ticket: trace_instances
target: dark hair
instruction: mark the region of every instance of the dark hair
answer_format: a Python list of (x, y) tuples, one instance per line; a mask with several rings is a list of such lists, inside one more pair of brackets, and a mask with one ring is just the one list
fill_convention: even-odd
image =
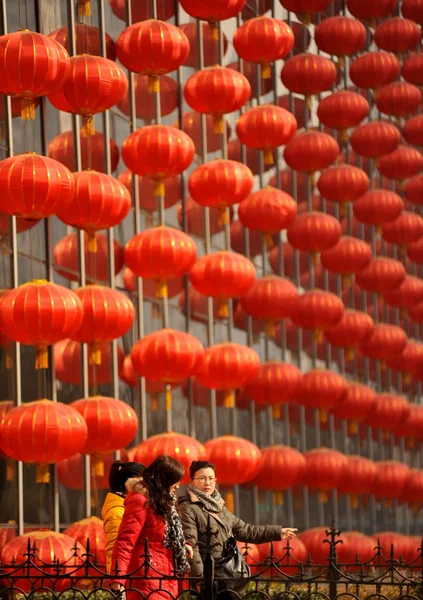
[(202, 460), (198, 460), (200, 461), (193, 461), (190, 466), (190, 478), (193, 479), (195, 475), (199, 470), (203, 469), (210, 468), (215, 472), (215, 466), (211, 463), (208, 461)]
[(132, 477), (138, 477), (142, 475), (146, 467), (140, 463), (134, 462), (124, 462), (121, 460), (116, 460), (111, 466), (109, 474), (109, 486), (111, 491), (126, 494), (125, 482)]
[(173, 501), (171, 494), (169, 492), (169, 488), (173, 485), (177, 483), (183, 478), (185, 470), (182, 464), (171, 456), (160, 455), (143, 471), (143, 478), (148, 490), (149, 503), (151, 507), (158, 516), (166, 517), (172, 505)]

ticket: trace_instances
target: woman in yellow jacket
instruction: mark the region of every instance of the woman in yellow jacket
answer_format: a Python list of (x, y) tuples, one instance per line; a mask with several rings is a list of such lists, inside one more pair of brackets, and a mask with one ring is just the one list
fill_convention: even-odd
[(111, 561), (114, 546), (122, 519), (124, 511), (124, 501), (127, 491), (125, 484), (129, 478), (133, 478), (142, 479), (142, 474), (145, 468), (143, 465), (135, 462), (125, 462), (118, 460), (112, 464), (109, 475), (109, 483), (110, 491), (107, 495), (102, 508), (102, 517), (105, 536), (106, 569), (109, 574), (112, 569)]

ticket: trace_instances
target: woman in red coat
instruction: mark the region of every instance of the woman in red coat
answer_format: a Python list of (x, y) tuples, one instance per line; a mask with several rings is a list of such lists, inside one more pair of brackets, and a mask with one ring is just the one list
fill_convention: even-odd
[[(142, 478), (134, 478), (127, 481), (128, 494), (124, 502), (125, 510), (113, 551), (112, 562), (112, 571), (127, 578), (116, 580), (111, 584), (114, 589), (122, 590), (126, 587), (128, 600), (138, 600), (151, 594), (149, 598), (167, 600), (178, 595), (178, 579), (163, 580), (162, 576), (182, 576), (189, 572), (190, 568), (187, 558), (192, 556), (192, 549), (186, 545), (180, 519), (175, 507), (176, 503), (176, 493), (184, 473), (184, 467), (176, 460), (167, 456), (159, 456), (143, 473)], [(145, 555), (145, 545), (148, 539), (148, 556)]]

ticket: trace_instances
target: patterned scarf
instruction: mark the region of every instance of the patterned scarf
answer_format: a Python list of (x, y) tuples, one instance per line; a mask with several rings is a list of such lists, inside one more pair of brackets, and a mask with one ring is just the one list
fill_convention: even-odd
[(219, 513), (221, 512), (223, 504), (221, 494), (216, 490), (211, 495), (207, 494), (195, 487), (191, 484), (189, 484), (187, 490), (191, 493), (198, 497), (198, 498), (208, 511)]
[(188, 574), (191, 568), (186, 555), (186, 544), (181, 521), (178, 513), (176, 509), (176, 495), (173, 495), (173, 504), (167, 516), (163, 543), (164, 547), (174, 551), (175, 563), (175, 571), (178, 576), (182, 576)]

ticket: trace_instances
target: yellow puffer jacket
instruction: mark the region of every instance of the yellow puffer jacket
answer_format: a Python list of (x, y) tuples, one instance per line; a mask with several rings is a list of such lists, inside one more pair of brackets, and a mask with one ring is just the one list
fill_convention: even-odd
[(107, 572), (110, 573), (112, 565), (111, 564), (114, 545), (117, 537), (124, 512), (124, 497), (114, 493), (109, 492), (106, 497), (105, 501), (102, 508), (102, 516), (105, 535), (105, 543), (106, 565)]

